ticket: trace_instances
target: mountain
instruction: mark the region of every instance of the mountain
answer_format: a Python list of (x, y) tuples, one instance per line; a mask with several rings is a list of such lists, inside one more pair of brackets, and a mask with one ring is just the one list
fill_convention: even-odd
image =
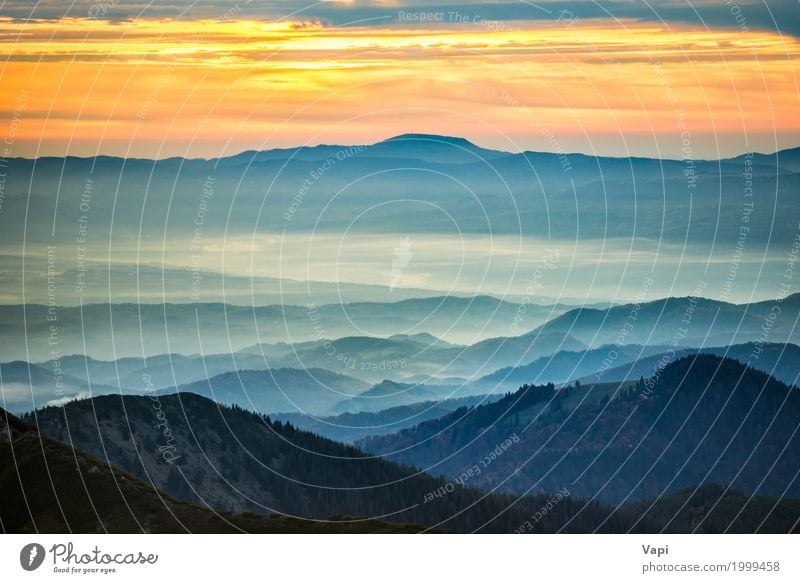
[[(800, 347), (793, 344), (765, 343), (747, 343), (731, 346), (676, 350), (634, 360), (622, 365), (602, 371), (599, 377), (607, 382), (632, 380), (652, 376), (669, 363), (681, 358), (702, 354), (710, 354), (736, 360), (756, 370), (764, 372), (789, 385), (797, 385), (800, 377)], [(585, 383), (599, 380), (596, 374), (578, 379)]]
[[(580, 289), (593, 298), (611, 298), (620, 290), (635, 290), (643, 277), (659, 272), (658, 293), (687, 293), (697, 277), (724, 283), (742, 222), (743, 167), (759, 187), (757, 204), (747, 211), (748, 236), (740, 263), (759, 269), (739, 269), (733, 297), (777, 295), (793, 240), (800, 208), (796, 151), (726, 160), (663, 160), (530, 152), (513, 153), (487, 150), (460, 138), (411, 134), (368, 145), (342, 145), (245, 153), (212, 160), (174, 158), (153, 160), (108, 157), (9, 159), (0, 225), (6, 244), (0, 287), (5, 302), (46, 302), (48, 276), (57, 280), (58, 302), (73, 305), (113, 297), (150, 302), (229, 301), (221, 272), (232, 279), (230, 290), (236, 303), (261, 305), (286, 292), (288, 302), (323, 304), (340, 300), (332, 294), (340, 287), (344, 304), (358, 299), (391, 300), (399, 288), (438, 289), (524, 297), (542, 247), (566, 250), (543, 283), (543, 294), (554, 298), (561, 289)], [(414, 249), (406, 269), (392, 273), (393, 251), (408, 237)], [(81, 224), (90, 225), (77, 252), (76, 238)], [(566, 270), (566, 254), (580, 258), (580, 264)], [(349, 282), (379, 286), (350, 292)], [(159, 347), (155, 353), (204, 351)], [(156, 247), (137, 245), (142, 239), (163, 241)], [(709, 295), (724, 297), (728, 290), (722, 284)], [(305, 282), (310, 272), (325, 286)], [(469, 344), (476, 338), (444, 338)], [(200, 244), (193, 243), (200, 218)], [(91, 189), (88, 211), (82, 198)], [(482, 338), (504, 334), (494, 329)], [(658, 256), (653, 265), (641, 258)], [(19, 354), (3, 360), (32, 358)], [(48, 244), (58, 249), (48, 258)]]
[[(800, 501), (786, 498), (746, 497), (731, 489), (706, 487), (612, 509), (577, 497), (571, 489), (522, 497), (482, 492), (471, 487), (475, 472), (450, 482), (421, 473), (261, 416), (221, 406), (199, 396), (184, 394), (159, 398), (107, 396), (38, 411), (23, 420), (37, 422), (43, 434), (69, 439), (71, 447), (27, 429), (20, 420), (10, 419), (11, 432), (0, 422), (0, 512), (5, 530), (34, 531), (31, 515), (39, 530), (61, 532), (67, 522), (74, 533), (99, 531), (96, 510), (110, 532), (170, 531), (215, 532), (415, 532), (421, 529), (408, 521), (447, 531), (544, 533), (615, 532), (794, 532), (800, 522)], [(54, 515), (60, 500), (66, 520)], [(303, 519), (274, 515), (274, 511), (285, 512)], [(333, 522), (308, 519), (328, 515)], [(17, 464), (10, 460), (11, 448), (19, 458)], [(4, 443), (7, 434), (12, 434), (12, 444)], [(384, 517), (390, 524), (370, 517)]]
[(663, 525), (659, 532), (666, 534), (685, 533), (702, 534), (723, 533), (727, 534), (778, 533), (800, 533), (800, 501), (782, 496), (751, 496), (716, 484), (693, 488), (689, 488), (670, 495), (625, 505), (623, 511), (639, 517), (641, 521), (632, 527), (631, 532), (645, 533), (649, 530), (648, 523)]
[(369, 145), (344, 146), (340, 145), (321, 145), (263, 151), (246, 151), (231, 158), (245, 164), (249, 164), (275, 160), (292, 160), (308, 162), (321, 161), (339, 156), (345, 151), (349, 158), (379, 158), (401, 160), (418, 160), (422, 158), (428, 161), (449, 164), (468, 164), (483, 159), (490, 159), (508, 156), (506, 152), (481, 148), (464, 138), (420, 133), (406, 133)]
[(401, 160), (421, 160), (442, 164), (472, 164), (508, 156), (505, 152), (482, 148), (461, 137), (443, 136), (431, 134), (408, 133), (393, 137), (375, 144), (367, 150), (367, 156), (381, 158)]
[(428, 333), (422, 332), (423, 333), (409, 334), (394, 334), (386, 338), (391, 341), (409, 342), (416, 344), (422, 348), (428, 348), (436, 346), (444, 348), (451, 348), (457, 345), (447, 342)]
[[(0, 364), (0, 400), (10, 412), (23, 412), (50, 405), (57, 405), (76, 398), (84, 398), (96, 395), (119, 393), (120, 389), (99, 383), (89, 384), (84, 380), (68, 374), (58, 366), (39, 366), (19, 361)], [(123, 394), (133, 392), (122, 389)]]
[[(193, 382), (236, 370), (264, 370), (268, 368), (262, 356), (240, 353), (223, 353), (200, 355), (162, 354), (146, 357), (125, 357), (114, 360), (99, 360), (81, 355), (62, 356), (58, 361), (59, 367), (66, 373), (93, 384), (140, 388), (144, 388), (143, 378), (147, 378), (154, 387), (159, 389)], [(52, 360), (38, 364), (42, 367), (51, 369), (56, 362)]]
[(464, 349), (442, 341), (432, 342), (420, 341), (417, 336), (397, 335), (387, 338), (360, 336), (351, 336), (335, 339), (323, 339), (292, 344), (261, 345), (245, 348), (245, 354), (259, 354), (274, 366), (326, 368), (330, 370), (336, 370), (372, 383), (388, 378), (402, 378), (406, 376), (424, 374), (430, 377), (437, 375), (450, 362), (458, 358)]
[[(0, 394), (9, 411), (20, 413), (49, 405), (57, 405), (74, 399), (111, 394), (141, 394), (158, 390), (162, 393), (185, 391), (208, 396), (220, 402), (268, 413), (298, 411), (315, 414), (331, 413), (335, 405), (366, 391), (371, 385), (352, 377), (317, 368), (301, 369), (279, 368), (265, 370), (263, 357), (243, 354), (193, 356), (163, 355), (147, 359), (126, 358), (113, 361), (98, 361), (78, 355), (36, 365), (17, 361), (0, 365)], [(261, 366), (261, 370), (248, 370), (246, 365)], [(176, 387), (173, 383), (178, 379), (188, 380)]]
[(669, 348), (665, 346), (617, 345), (609, 345), (589, 350), (575, 351), (564, 350), (539, 358), (528, 364), (522, 366), (502, 368), (475, 381), (471, 384), (496, 390), (497, 387), (518, 387), (524, 384), (564, 383), (579, 377), (585, 383), (600, 380), (587, 377), (603, 370), (602, 380), (624, 380), (606, 376), (605, 369), (609, 363), (620, 365), (634, 361), (642, 361), (646, 356), (664, 353)]
[(192, 393), (203, 396), (224, 404), (233, 405), (263, 413), (292, 412), (319, 415), (331, 413), (338, 404), (366, 391), (370, 386), (351, 377), (316, 368), (304, 369), (293, 369), (282, 368), (258, 371), (244, 370), (219, 375), (175, 388), (161, 390), (161, 394), (182, 393)]
[(557, 330), (544, 330), (540, 328), (528, 333), (518, 336), (492, 338), (478, 342), (464, 349), (455, 362), (445, 370), (453, 374), (461, 374), (471, 370), (473, 374), (484, 374), (505, 367), (527, 364), (536, 359), (562, 351), (577, 351), (585, 349), (586, 345), (570, 333)]
[[(325, 391), (324, 404), (310, 411), (317, 414), (382, 410), (415, 402), (490, 393), (529, 383), (562, 382), (576, 378), (589, 382), (649, 376), (662, 360), (666, 363), (692, 353), (688, 347), (717, 338), (742, 338), (751, 342), (731, 347), (703, 348), (704, 352), (737, 358), (792, 384), (798, 371), (792, 363), (796, 347), (763, 340), (766, 320), (770, 323), (768, 339), (796, 336), (792, 323), (800, 314), (800, 296), (791, 296), (780, 302), (780, 316), (771, 317), (776, 301), (737, 305), (696, 298), (674, 298), (604, 310), (576, 308), (523, 335), (487, 339), (468, 346), (455, 345), (428, 333), (399, 333), (387, 337), (349, 336), (331, 340), (317, 339), (305, 342), (251, 345), (235, 352), (202, 355), (158, 354), (147, 357), (125, 357), (107, 361), (72, 355), (31, 365), (21, 362), (6, 363), (2, 383), (9, 408), (19, 412), (62, 399), (113, 393), (137, 393), (145, 388), (144, 378), (157, 389), (181, 387), (208, 395), (207, 379), (242, 370), (322, 369), (354, 379), (343, 384), (330, 380), (335, 392)], [(87, 320), (95, 327), (107, 327), (107, 336), (135, 351), (144, 337), (151, 347), (164, 340), (168, 348), (183, 338), (196, 344), (198, 319), (208, 317), (206, 333), (216, 338), (219, 348), (230, 342), (212, 326), (216, 318), (227, 319), (234, 334), (240, 334), (254, 312), (273, 316), (302, 308), (287, 307), (245, 308), (206, 305), (153, 307), (118, 305), (106, 312), (86, 305), (83, 315), (59, 312), (59, 331), (73, 324), (86, 335)], [(233, 390), (223, 401), (250, 407), (240, 388), (230, 389), (233, 376), (227, 374), (220, 395)], [(586, 343), (618, 339), (669, 342), (665, 345), (615, 344), (586, 349)], [(349, 404), (350, 410), (337, 404), (386, 381), (382, 394), (367, 393)], [(27, 347), (9, 341), (5, 350), (28, 351), (35, 342), (30, 320)], [(286, 398), (264, 403), (263, 412), (290, 412), (296, 408), (274, 409), (277, 404), (288, 405)], [(112, 354), (119, 349), (102, 337), (97, 341)], [(637, 315), (635, 326), (624, 328), (634, 308)], [(140, 326), (137, 312), (155, 315)], [(41, 348), (51, 351), (42, 327)], [(66, 344), (71, 338), (64, 332), (55, 347)], [(336, 391), (345, 394), (338, 402), (332, 397)], [(690, 324), (682, 324), (691, 309)], [(699, 332), (704, 326), (712, 331), (707, 335)], [(416, 307), (417, 301), (397, 303)], [(36, 399), (31, 405), (31, 386)], [(676, 352), (666, 359), (668, 349)], [(334, 312), (343, 306), (330, 306)]]
[(641, 381), (620, 384), (580, 385), (563, 389), (547, 386), (526, 386), (494, 403), (458, 410), (444, 417), (392, 435), (372, 437), (358, 443), (369, 452), (452, 478), (493, 451), (512, 434), (520, 440), (491, 463), (474, 482), (476, 486), (516, 492), (555, 491), (565, 486), (576, 495), (614, 504), (667, 495), (693, 485), (723, 484), (747, 495), (799, 496), (795, 461), (800, 453), (800, 436), (796, 430), (800, 415), (800, 392), (739, 362), (710, 355), (698, 355), (668, 364), (658, 375)]
[(620, 338), (627, 344), (686, 346), (723, 346), (764, 339), (765, 329), (769, 330), (766, 340), (773, 342), (792, 342), (800, 340), (800, 335), (794, 323), (800, 312), (800, 293), (782, 299), (744, 304), (733, 304), (700, 297), (672, 297), (654, 301), (616, 306), (607, 309), (575, 308), (538, 327), (532, 334), (567, 334), (591, 347), (597, 347), (607, 344), (620, 344)]
[(351, 443), (369, 436), (393, 433), (405, 428), (412, 427), (426, 420), (437, 419), (463, 406), (471, 406), (496, 400), (498, 397), (494, 395), (478, 395), (480, 396), (463, 397), (433, 401), (414, 402), (413, 404), (396, 406), (378, 411), (345, 412), (338, 415), (319, 418), (301, 414), (284, 414), (272, 415), (271, 418), (284, 423), (288, 422), (300, 429), (311, 432), (336, 441)]
[[(351, 221), (362, 209), (371, 207), (369, 232), (397, 232), (396, 208), (381, 205), (413, 192), (419, 200), (419, 218), (401, 226), (401, 231), (449, 232), (455, 222), (464, 234), (486, 233), (488, 222), (494, 235), (519, 234), (533, 236), (545, 233), (554, 240), (589, 240), (644, 237), (689, 244), (735, 241), (741, 213), (741, 176), (744, 159), (692, 161), (693, 188), (687, 188), (686, 161), (525, 152), (517, 154), (481, 148), (462, 138), (409, 133), (369, 145), (336, 145), (244, 153), (220, 159), (124, 159), (115, 157), (10, 159), (0, 228), (13, 242), (27, 236), (29, 242), (75, 242), (75, 226), (81, 215), (81, 197), (90, 181), (92, 196), (87, 249), (112, 249), (111, 262), (125, 257), (121, 245), (128, 237), (173, 235), (189, 247), (202, 192), (211, 182), (213, 192), (202, 227), (205, 240), (264, 232), (299, 231), (342, 232), (349, 227), (358, 233), (367, 225)], [(790, 195), (800, 184), (792, 150), (751, 159), (750, 171), (762, 194), (750, 217), (751, 238), (764, 242), (771, 233), (778, 249), (792, 240), (799, 203)], [(301, 206), (291, 206), (301, 184), (327, 160), (333, 160), (323, 177), (313, 182), (313, 196), (303, 196)], [(55, 217), (55, 221), (25, 219), (28, 202), (43, 217)], [(170, 197), (147, 196), (153, 192), (170, 192)], [(671, 201), (668, 213), (663, 200)], [(440, 213), (429, 213), (432, 204)]]
[[(238, 352), (271, 358), (266, 364), (259, 360), (232, 363), (229, 356), (218, 357), (226, 361), (215, 373), (239, 368), (318, 367), (349, 374), (361, 373), (369, 382), (422, 374), (436, 377), (485, 375), (504, 367), (517, 367), (560, 351), (580, 351), (609, 344), (690, 346), (720, 346), (750, 342), (800, 342), (794, 322), (800, 315), (800, 294), (782, 299), (748, 304), (733, 304), (701, 298), (671, 298), (602, 309), (561, 305), (526, 309), (532, 330), (517, 336), (508, 336), (519, 305), (489, 297), (467, 298), (431, 298), (382, 304), (371, 303), (335, 304), (314, 307), (294, 306), (245, 307), (226, 304), (99, 304), (56, 308), (56, 330), (53, 334), (47, 305), (0, 306), (1, 361), (26, 360), (41, 363), (70, 356), (79, 351), (96, 360), (141, 359), (136, 370), (148, 367), (141, 357), (166, 356), (161, 363), (169, 361), (169, 354), (196, 355), (227, 355)], [(79, 362), (68, 374), (85, 377), (86, 362)], [(118, 377), (105, 373), (96, 382), (115, 385)], [(387, 369), (387, 362), (405, 359), (406, 367)], [(323, 346), (326, 340), (337, 341), (335, 355)], [(202, 361), (195, 360), (186, 370), (201, 371)], [(172, 385), (190, 380), (186, 377), (167, 380)], [(485, 335), (498, 331), (505, 335), (485, 339)], [(421, 333), (442, 339), (435, 343)], [(545, 323), (538, 322), (552, 314), (553, 318)], [(626, 328), (633, 313), (634, 324)]]
[(443, 342), (421, 342), (417, 336), (395, 335), (385, 338), (358, 336), (341, 338), (329, 341), (321, 340), (291, 345), (260, 346), (246, 349), (250, 353), (263, 353), (271, 362), (286, 366), (310, 366), (342, 370), (348, 374), (373, 382), (389, 378), (403, 381), (405, 377), (425, 375), (433, 385), (439, 383), (439, 379), (457, 376), (469, 377), (485, 370), (492, 371), (500, 367), (529, 361), (558, 351), (585, 348), (584, 344), (568, 336), (553, 333), (531, 334), (521, 336), (492, 338), (467, 346), (456, 346)]
[[(800, 148), (791, 148), (789, 149), (781, 150), (771, 154), (755, 153), (752, 156), (754, 163), (765, 166), (771, 166), (777, 168), (784, 168), (796, 172), (800, 172)], [(739, 156), (733, 159), (737, 161), (745, 161), (746, 155), (743, 156)]]
[[(35, 420), (41, 432), (96, 456), (184, 501), (234, 513), (249, 512), (267, 515), (278, 512), (292, 517), (319, 518), (340, 515), (380, 518), (395, 523), (416, 523), (443, 530), (455, 531), (512, 532), (547, 503), (548, 496), (517, 497), (485, 494), (364, 453), (354, 447), (343, 445), (252, 413), (221, 406), (203, 397), (186, 393), (158, 398), (107, 396), (67, 404), (62, 408), (48, 408), (22, 418), (26, 422)], [(570, 532), (584, 531), (608, 517), (610, 509), (568, 497), (559, 504), (559, 510), (536, 525), (538, 529), (552, 533), (562, 528)], [(622, 519), (608, 520), (605, 530), (620, 528)]]
[(578, 379), (581, 383), (618, 382), (652, 376), (657, 370), (678, 359), (697, 354), (712, 354), (737, 360), (769, 374), (788, 385), (796, 384), (800, 370), (800, 348), (793, 344), (765, 343), (750, 342), (731, 346), (699, 348), (675, 348), (658, 345), (647, 346), (635, 345), (607, 345), (583, 351), (560, 351), (522, 366), (503, 368), (470, 383), (470, 386), (482, 387), (488, 392), (518, 387), (524, 384), (565, 383)]
[[(494, 334), (507, 334), (518, 304), (486, 296), (465, 298), (450, 296), (445, 297), (413, 299), (385, 303), (359, 302), (350, 304), (242, 306), (216, 303), (150, 304), (142, 303), (86, 304), (81, 307), (55, 307), (56, 343), (52, 344), (48, 306), (39, 304), (19, 305), (0, 305), (0, 361), (23, 360), (38, 362), (52, 360), (54, 348), (62, 357), (78, 353), (102, 360), (181, 353), (185, 355), (226, 354), (243, 350), (261, 354), (257, 344), (299, 343), (355, 336), (383, 337), (396, 335), (414, 337), (423, 332), (444, 340), (433, 347), (445, 349), (448, 343), (474, 342)], [(571, 306), (560, 305), (528, 307), (530, 325), (542, 324), (553, 314), (562, 314)], [(24, 345), (16, 340), (23, 337), (28, 340)]]
[(393, 408), (411, 405), (426, 401), (444, 401), (456, 398), (461, 398), (474, 394), (469, 392), (469, 385), (444, 385), (400, 383), (388, 380), (384, 380), (355, 397), (338, 403), (334, 408), (336, 412), (347, 413), (378, 412)]
[(381, 521), (338, 517), (334, 520), (320, 521), (294, 519), (277, 515), (233, 514), (183, 502), (159, 490), (146, 480), (142, 480), (99, 458), (42, 435), (34, 428), (0, 409), (0, 526), (4, 533), (182, 533), (186, 532), (199, 533), (396, 533), (421, 531), (421, 526), (393, 524)]

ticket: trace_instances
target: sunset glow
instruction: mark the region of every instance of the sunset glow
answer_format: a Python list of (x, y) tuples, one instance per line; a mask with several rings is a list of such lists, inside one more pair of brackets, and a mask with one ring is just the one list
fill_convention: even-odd
[(557, 150), (624, 154), (629, 148), (648, 155), (679, 156), (683, 137), (690, 135), (695, 156), (733, 155), (747, 149), (771, 150), (800, 144), (797, 75), (799, 40), (774, 33), (597, 20), (567, 26), (561, 23), (513, 23), (496, 29), (478, 25), (334, 27), (312, 22), (138, 20), (117, 22), (70, 18), (53, 21), (0, 20), (3, 118), (0, 133), (13, 136), (12, 155), (92, 155), (96, 153), (156, 157), (177, 155), (208, 156), (309, 143), (364, 143), (420, 128), (437, 133), (464, 136), (482, 144), (510, 150)]

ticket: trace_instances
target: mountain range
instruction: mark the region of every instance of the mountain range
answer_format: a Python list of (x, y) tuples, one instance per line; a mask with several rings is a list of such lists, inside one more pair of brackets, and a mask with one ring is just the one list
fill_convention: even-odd
[(473, 480), (480, 488), (521, 493), (566, 488), (580, 496), (616, 505), (671, 494), (690, 486), (717, 483), (750, 494), (797, 497), (800, 493), (795, 460), (800, 452), (797, 420), (800, 415), (800, 391), (733, 360), (700, 354), (675, 361), (645, 380), (588, 385), (578, 384), (565, 388), (527, 385), (496, 402), (455, 411), (445, 416), (393, 434), (367, 438), (358, 442), (367, 451), (453, 479), (494, 450), (511, 435), (516, 435), (520, 442), (500, 455)]
[[(334, 145), (243, 153), (213, 160), (173, 158), (154, 160), (107, 157), (8, 159), (0, 228), (5, 240), (0, 252), (0, 297), (5, 302), (48, 303), (51, 279), (62, 307), (110, 300), (153, 303), (322, 304), (419, 298), (434, 295), (487, 295), (524, 298), (542, 257), (556, 257), (535, 296), (552, 305), (567, 289), (571, 303), (614, 301), (621, 290), (634, 290), (642, 278), (658, 275), (659, 296), (687, 294), (696, 278), (725, 281), (743, 225), (747, 228), (736, 278), (739, 298), (776, 296), (797, 229), (800, 148), (719, 160), (674, 160), (495, 151), (456, 137), (409, 133), (369, 145)], [(408, 257), (402, 269), (392, 268), (393, 257), (406, 241)], [(710, 295), (730, 300), (723, 286)], [(466, 344), (475, 338), (444, 338)], [(542, 322), (534, 319), (525, 323), (528, 330)], [(746, 184), (759, 184), (754, 194)]]
[[(458, 476), (439, 478), (298, 429), (292, 425), (187, 393), (159, 396), (105, 396), (42, 409), (19, 420), (1, 410), (0, 453), (4, 470), (0, 520), (14, 531), (61, 532), (70, 524), (82, 531), (130, 532), (134, 531), (367, 532), (408, 532), (436, 530), (474, 532), (794, 532), (800, 523), (800, 501), (787, 497), (793, 490), (794, 422), (798, 396), (783, 384), (730, 360), (700, 355), (692, 361), (685, 359), (664, 369), (646, 403), (636, 382), (598, 391), (580, 385), (553, 395), (554, 387), (526, 387), (491, 404), (467, 407), (393, 436), (364, 440), (368, 448), (435, 433), (437, 450), (463, 439), (468, 445), (448, 457), (467, 464)], [(609, 440), (599, 455), (575, 444), (561, 480), (570, 478), (570, 467), (583, 467), (586, 474), (624, 473), (631, 490), (611, 480), (591, 495), (584, 494), (585, 476), (554, 491), (541, 486), (523, 497), (505, 493), (500, 475), (512, 481), (532, 480), (531, 465), (541, 470), (555, 466), (523, 463), (506, 475), (505, 470), (525, 456), (539, 456), (534, 423), (526, 431), (508, 423), (544, 403), (544, 424), (561, 415), (563, 429), (552, 439), (575, 436), (563, 414), (577, 417), (588, 400), (607, 409), (593, 414), (602, 431), (644, 410), (641, 423), (635, 420)], [(616, 449), (628, 450), (639, 442), (647, 452), (666, 435), (692, 441), (697, 451), (680, 450), (684, 459), (716, 460), (711, 466), (674, 468), (672, 449), (650, 469), (657, 480), (666, 468), (671, 477), (655, 496), (640, 495), (653, 486), (639, 487), (627, 471), (648, 466), (643, 458), (621, 464)], [(708, 441), (697, 442), (696, 431), (706, 429), (710, 406), (719, 402), (720, 390), (732, 395)], [(669, 406), (665, 401), (675, 400), (675, 409), (686, 412), (687, 403), (694, 401), (700, 413), (661, 421), (657, 412)], [(605, 490), (628, 493), (623, 504), (609, 505), (596, 502)], [(730, 452), (714, 457), (710, 449), (722, 447), (730, 436)], [(23, 502), (15, 475), (21, 477), (28, 500)], [(131, 506), (126, 507), (106, 492), (120, 493)], [(742, 408), (747, 402), (757, 404), (754, 416)], [(47, 469), (54, 471), (55, 481), (40, 478)], [(412, 449), (429, 452), (432, 448), (421, 443)], [(453, 426), (453, 417), (470, 420)], [(773, 423), (762, 425), (768, 412)], [(681, 483), (698, 479), (690, 488)]]
[[(157, 411), (151, 398), (106, 396), (37, 411), (35, 420), (40, 432), (100, 458), (168, 494), (191, 503), (231, 513), (282, 514), (294, 518), (326, 519), (337, 515), (362, 516), (402, 523), (412, 522), (440, 530), (510, 532), (547, 502), (547, 497), (535, 496), (521, 500), (505, 495), (488, 496), (475, 489), (449, 486), (447, 481), (368, 455), (353, 447), (340, 444), (242, 410), (224, 407), (191, 393), (160, 397)], [(565, 518), (581, 513), (567, 529), (573, 532), (606, 518), (612, 510), (590, 503), (566, 500), (560, 513), (539, 526), (549, 532), (565, 526)], [(426, 502), (427, 492), (447, 492), (447, 499)], [(155, 415), (160, 413), (166, 424), (153, 430)], [(24, 416), (24, 423), (34, 419)], [(469, 507), (468, 513), (457, 511)]]
[[(256, 321), (252, 309), (225, 305), (104, 306), (98, 305), (59, 309), (54, 343), (45, 307), (0, 307), (0, 336), (6, 335), (3, 353), (51, 356), (39, 362), (12, 360), (0, 366), (0, 378), (5, 406), (16, 413), (75, 398), (108, 394), (140, 394), (146, 389), (216, 395), (217, 400), (266, 413), (307, 413), (325, 416), (341, 413), (373, 412), (418, 402), (500, 393), (524, 384), (636, 380), (653, 375), (665, 365), (698, 352), (733, 358), (794, 385), (799, 373), (794, 322), (800, 315), (800, 296), (794, 294), (779, 301), (733, 304), (698, 298), (674, 298), (605, 308), (574, 308), (524, 334), (485, 339), (468, 345), (454, 344), (426, 332), (392, 334), (387, 337), (356, 336), (246, 345), (234, 351), (223, 349), (233, 336), (259, 335), (259, 327), (299, 307), (277, 306), (256, 309)], [(426, 311), (449, 313), (474, 309), (474, 326), (478, 325), (482, 308), (510, 309), (514, 306), (488, 297), (475, 302), (465, 298), (431, 299), (387, 303), (320, 306), (316, 315), (341, 312), (365, 315), (410, 313), (421, 322), (431, 322)], [(223, 352), (170, 353), (114, 358), (118, 351), (156, 350), (160, 344), (168, 349), (188, 343), (205, 348), (198, 334), (198, 322), (206, 322), (202, 329)], [(59, 352), (83, 343), (100, 346), (109, 360)], [(220, 335), (213, 318), (226, 320), (230, 335)], [(68, 330), (82, 333), (81, 343), (73, 339)], [(25, 344), (10, 341), (22, 334)]]
[[(5, 361), (22, 360), (37, 362), (51, 360), (54, 348), (63, 356), (80, 354), (103, 360), (180, 353), (185, 355), (242, 352), (261, 354), (260, 344), (284, 344), (274, 348), (281, 353), (291, 353), (290, 345), (358, 336), (380, 337), (399, 336), (413, 337), (425, 333), (442, 338), (437, 347), (444, 348), (449, 343), (475, 342), (493, 335), (509, 335), (518, 304), (486, 296), (466, 298), (454, 297), (427, 298), (379, 303), (330, 304), (313, 306), (273, 305), (254, 307), (209, 303), (187, 304), (88, 304), (81, 307), (56, 307), (52, 316), (47, 305), (0, 305), (0, 338), (3, 342), (0, 358)], [(533, 326), (568, 310), (571, 306), (559, 305), (528, 306), (529, 321)], [(55, 337), (51, 338), (51, 326), (56, 323)], [(14, 341), (24, 337), (25, 343)]]
[(800, 358), (800, 294), (791, 295), (800, 211), (800, 149), (714, 160), (664, 160), (492, 150), (455, 136), (409, 133), (368, 145), (328, 145), (246, 152), (218, 159), (16, 158), (4, 160), (0, 260), (0, 528), (12, 532), (796, 532), (800, 523), (800, 489), (797, 479)]
[[(710, 161), (692, 160), (692, 188), (687, 188), (686, 161), (523, 152), (517, 154), (481, 148), (461, 138), (410, 133), (365, 146), (336, 145), (244, 153), (220, 159), (125, 159), (112, 157), (9, 159), (6, 197), (0, 227), (12, 242), (25, 235), (28, 241), (52, 242), (52, 234), (73, 240), (87, 181), (91, 188), (91, 227), (87, 244), (104, 249), (115, 248), (114, 242), (129, 236), (162, 236), (166, 232), (184, 235), (188, 247), (204, 189), (213, 189), (203, 221), (204, 237), (263, 231), (320, 229), (339, 233), (350, 226), (354, 208), (377, 207), (370, 217), (370, 229), (394, 229), (397, 223), (393, 208), (379, 205), (415, 191), (424, 197), (424, 205), (437, 205), (442, 215), (429, 214), (405, 229), (432, 232), (448, 230), (453, 219), (464, 232), (525, 233), (546, 233), (555, 238), (631, 238), (641, 236), (677, 241), (709, 242), (735, 240), (740, 214), (741, 175), (747, 162), (762, 196), (751, 217), (752, 236), (765, 238), (766, 232), (781, 238), (795, 232), (798, 203), (789, 194), (798, 189), (800, 149)], [(314, 180), (299, 208), (291, 203), (299, 188), (327, 160), (330, 167), (322, 180)], [(25, 210), (34, 205), (42, 216), (56, 219), (33, 223)], [(152, 192), (166, 192), (170, 196), (147, 196)], [(122, 219), (129, 216), (139, 217), (133, 224)], [(664, 200), (670, 200), (670, 212), (665, 211)]]
[[(800, 293), (780, 299), (741, 305), (694, 297), (664, 299), (605, 308), (554, 306), (542, 307), (541, 318), (553, 318), (520, 334), (513, 334), (511, 325), (520, 306), (492, 298), (433, 298), (382, 304), (333, 304), (312, 309), (299, 306), (270, 306), (255, 308), (217, 304), (179, 305), (92, 304), (78, 308), (56, 308), (56, 332), (51, 331), (47, 306), (0, 306), (0, 339), (4, 340), (2, 360), (51, 361), (54, 350), (60, 358), (83, 353), (94, 359), (116, 360), (120, 358), (165, 355), (222, 354), (229, 361), (232, 353), (264, 356), (267, 368), (305, 366), (327, 368), (349, 374), (364, 374), (366, 381), (420, 375), (481, 377), (504, 367), (525, 365), (542, 356), (611, 344), (683, 347), (721, 346), (751, 342), (792, 343), (800, 341), (794, 322), (800, 314)], [(393, 326), (405, 331), (384, 336), (363, 335), (364, 329), (375, 329), (374, 321), (383, 321), (384, 331)], [(389, 361), (405, 359), (406, 367), (386, 368)], [(474, 339), (466, 345), (455, 343), (451, 336)], [(505, 332), (502, 336), (482, 338), (493, 329)], [(251, 359), (240, 366), (262, 369)], [(14, 338), (26, 338), (25, 343), (13, 342)]]

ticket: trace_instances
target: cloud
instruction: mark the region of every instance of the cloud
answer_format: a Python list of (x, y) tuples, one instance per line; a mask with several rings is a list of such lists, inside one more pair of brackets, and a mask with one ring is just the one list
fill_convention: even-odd
[(450, 135), (464, 135), (492, 147), (512, 139), (526, 149), (542, 149), (544, 136), (552, 134), (565, 151), (592, 151), (599, 139), (603, 153), (620, 153), (632, 142), (642, 154), (676, 156), (679, 116), (697, 139), (697, 155), (714, 156), (721, 140), (728, 155), (749, 148), (769, 150), (796, 145), (800, 123), (796, 117), (797, 88), (794, 76), (800, 43), (793, 37), (751, 30), (707, 30), (693, 26), (629, 20), (611, 22), (578, 18), (555, 25), (551, 21), (517, 22), (514, 29), (484, 24), (437, 23), (339, 28), (308, 21), (135, 20), (117, 21), (71, 19), (24, 22), (0, 19), (0, 56), (5, 63), (0, 95), (10, 105), (25, 96), (25, 109), (19, 121), (11, 108), (0, 111), (0, 136), (15, 134), (11, 155), (106, 153), (162, 157), (166, 155), (215, 156), (243, 150), (311, 143), (366, 143), (414, 129)]
[(627, 0), (594, 1), (588, 0), (541, 0), (534, 2), (485, 1), (472, 3), (459, 0), (425, 3), (417, 1), (355, 0), (339, 2), (315, 2), (292, 0), (278, 2), (241, 0), (234, 2), (219, 0), (148, 2), (137, 0), (78, 0), (69, 4), (57, 1), (48, 1), (32, 4), (27, 0), (7, 0), (3, 5), (3, 15), (22, 19), (99, 18), (117, 20), (145, 18), (213, 19), (318, 20), (334, 26), (370, 25), (383, 26), (408, 22), (408, 14), (442, 14), (444, 22), (461, 23), (487, 21), (553, 21), (569, 17), (579, 19), (632, 19), (644, 22), (677, 23), (710, 28), (765, 30), (800, 36), (800, 20), (797, 16), (798, 4), (796, 0), (656, 0), (649, 2), (635, 2)]

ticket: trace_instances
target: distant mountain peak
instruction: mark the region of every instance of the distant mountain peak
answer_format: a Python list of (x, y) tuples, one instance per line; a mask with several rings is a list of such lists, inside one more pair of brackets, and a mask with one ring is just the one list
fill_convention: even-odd
[(427, 332), (421, 332), (412, 334), (400, 333), (391, 335), (386, 339), (393, 340), (414, 340), (431, 343), (444, 343), (441, 339)]
[(427, 141), (451, 144), (457, 146), (471, 148), (479, 148), (475, 144), (462, 137), (420, 133), (404, 133), (384, 140), (378, 143), (386, 143), (402, 141)]

